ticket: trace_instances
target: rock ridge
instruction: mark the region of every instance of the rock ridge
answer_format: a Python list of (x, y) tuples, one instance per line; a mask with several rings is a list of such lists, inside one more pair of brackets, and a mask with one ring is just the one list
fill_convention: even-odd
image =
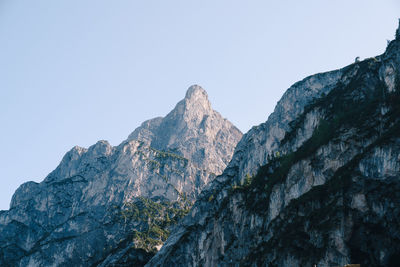
[(106, 141), (102, 140), (86, 149), (76, 146), (66, 153), (59, 165), (40, 183), (28, 182), (21, 185), (13, 196), (9, 210), (0, 213), (0, 266), (117, 266), (144, 265), (165, 240), (169, 232), (186, 213), (205, 185), (215, 178), (215, 173), (223, 170), (229, 161), (235, 147), (242, 135), (240, 131), (211, 108), (206, 92), (199, 86), (191, 86), (186, 94), (186, 98), (179, 102), (174, 110), (165, 117), (161, 117), (146, 121), (118, 146), (112, 146)]
[(397, 266), (400, 261), (399, 233), (400, 224), (396, 219), (400, 214), (400, 209), (394, 208), (400, 197), (396, 191), (400, 186), (400, 120), (400, 110), (398, 104), (400, 100), (400, 43), (397, 30), (395, 41), (389, 43), (385, 53), (331, 72), (313, 75), (295, 84), (287, 90), (266, 122), (253, 128), (245, 134), (236, 147), (233, 158), (223, 173), (206, 186), (193, 207), (180, 226), (173, 231), (164, 245), (146, 266), (343, 266), (349, 263), (358, 263), (362, 266)]

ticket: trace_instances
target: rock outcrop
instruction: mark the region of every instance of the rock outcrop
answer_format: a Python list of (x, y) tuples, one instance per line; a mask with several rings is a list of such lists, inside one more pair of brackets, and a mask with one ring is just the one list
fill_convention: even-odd
[(400, 144), (400, 38), (398, 30), (394, 41), (389, 44), (385, 54), (358, 62), (338, 70), (311, 76), (289, 88), (265, 123), (251, 129), (238, 144), (231, 162), (223, 173), (206, 186), (188, 215), (182, 221), (180, 226), (174, 230), (162, 248), (146, 266), (342, 266), (348, 263), (357, 263), (363, 266), (399, 266), (400, 259)]
[(87, 149), (79, 147), (75, 147), (65, 155), (58, 167), (45, 178), (42, 183), (29, 182), (20, 186), (13, 196), (9, 211), (0, 211), (0, 266), (117, 266), (132, 265), (139, 266), (146, 263), (167, 237), (169, 232), (186, 213), (204, 186), (223, 170), (229, 161), (235, 147), (242, 135), (238, 129), (212, 109), (205, 92), (200, 86), (191, 86), (185, 97), (165, 118), (157, 118), (146, 122), (132, 133), (126, 141), (115, 147), (111, 146), (107, 141), (100, 141)]

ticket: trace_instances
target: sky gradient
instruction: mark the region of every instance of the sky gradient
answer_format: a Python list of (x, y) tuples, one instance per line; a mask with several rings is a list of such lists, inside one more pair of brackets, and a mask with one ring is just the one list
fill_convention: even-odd
[(56, 167), (66, 152), (76, 145), (87, 147), (102, 139), (107, 140), (113, 145), (117, 145), (145, 120), (166, 115), (185, 94), (186, 89), (193, 84), (199, 84), (207, 91), (213, 107), (244, 132), (265, 121), (286, 89), (295, 82), (315, 73), (337, 69), (354, 62), (355, 57), (365, 58), (383, 53), (388, 41), (394, 38), (400, 12), (400, 2), (395, 0), (374, 1), (370, 0), (248, 1), (222, 0), (189, 1), (73, 0), (0, 0), (0, 182), (0, 209), (8, 209), (12, 194), (21, 183), (32, 180), (39, 182)]

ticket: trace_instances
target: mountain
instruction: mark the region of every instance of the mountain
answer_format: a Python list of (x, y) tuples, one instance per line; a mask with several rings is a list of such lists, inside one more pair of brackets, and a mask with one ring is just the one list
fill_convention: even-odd
[(222, 174), (206, 186), (189, 213), (172, 233), (162, 248), (146, 266), (341, 266), (351, 263), (366, 266), (400, 266), (400, 52), (400, 26), (394, 41), (390, 42), (384, 54), (357, 62), (341, 69), (311, 76), (295, 84), (287, 90), (266, 122), (252, 129), (244, 135), (235, 150), (232, 160)]
[(167, 238), (170, 231), (187, 212), (204, 186), (223, 170), (229, 161), (236, 145), (242, 136), (241, 132), (212, 108), (206, 93), (200, 86), (194, 85), (187, 90), (186, 97), (164, 118), (156, 118), (145, 122), (118, 146), (113, 147), (106, 141), (100, 141), (88, 148), (74, 147), (63, 158), (59, 166), (40, 183), (28, 182), (20, 186), (13, 196), (9, 211), (0, 211), (0, 266), (111, 266), (144, 265)]
[(236, 144), (241, 137), (241, 133), (230, 123), (222, 118), (220, 114), (212, 109), (206, 91), (197, 85), (193, 85), (188, 90), (184, 99), (178, 103), (173, 111), (168, 114), (165, 118), (156, 118), (145, 122), (138, 128), (134, 132), (129, 135), (128, 140), (139, 140), (152, 147), (161, 150), (169, 151), (177, 153), (193, 162), (200, 168), (206, 169), (216, 174), (221, 174), (224, 169), (229, 162), (233, 153), (234, 147), (232, 144)]

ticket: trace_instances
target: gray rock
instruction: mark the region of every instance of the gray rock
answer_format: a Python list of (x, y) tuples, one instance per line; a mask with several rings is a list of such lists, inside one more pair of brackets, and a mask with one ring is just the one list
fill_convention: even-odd
[(400, 200), (400, 110), (398, 104), (400, 100), (400, 40), (397, 33), (397, 39), (391, 42), (383, 55), (358, 62), (339, 70), (311, 76), (289, 88), (265, 123), (251, 129), (238, 144), (231, 162), (222, 174), (207, 185), (180, 226), (174, 230), (162, 248), (146, 266), (314, 266), (343, 266), (348, 263), (358, 263), (362, 266), (398, 266), (400, 259), (400, 229), (398, 204)]
[[(230, 158), (237, 143), (242, 135), (238, 129), (212, 109), (205, 91), (198, 86), (191, 86), (185, 97), (165, 118), (156, 118), (146, 122), (132, 133), (127, 140), (114, 148), (106, 141), (100, 141), (88, 148), (75, 147), (65, 155), (58, 167), (40, 183), (29, 182), (20, 186), (13, 196), (9, 210), (0, 213), (0, 266), (7, 266), (120, 266), (131, 264), (143, 265), (152, 256), (154, 248), (163, 240), (150, 239), (140, 233), (148, 233), (151, 237), (152, 231), (164, 236), (180, 217), (180, 209), (189, 207), (205, 185), (224, 169)], [(164, 216), (172, 216), (167, 222)], [(135, 208), (139, 208), (139, 214), (135, 213)]]
[(213, 110), (209, 101), (206, 91), (198, 85), (193, 85), (188, 90), (184, 99), (178, 103), (174, 109), (164, 118), (156, 118), (145, 122), (138, 128), (134, 132), (129, 135), (128, 140), (139, 140), (150, 146), (160, 150), (164, 150), (176, 153), (196, 163), (199, 168), (206, 169), (216, 174), (221, 174), (225, 167), (229, 162), (235, 146), (231, 145), (237, 143), (240, 139), (242, 134), (239, 130), (217, 112)]

